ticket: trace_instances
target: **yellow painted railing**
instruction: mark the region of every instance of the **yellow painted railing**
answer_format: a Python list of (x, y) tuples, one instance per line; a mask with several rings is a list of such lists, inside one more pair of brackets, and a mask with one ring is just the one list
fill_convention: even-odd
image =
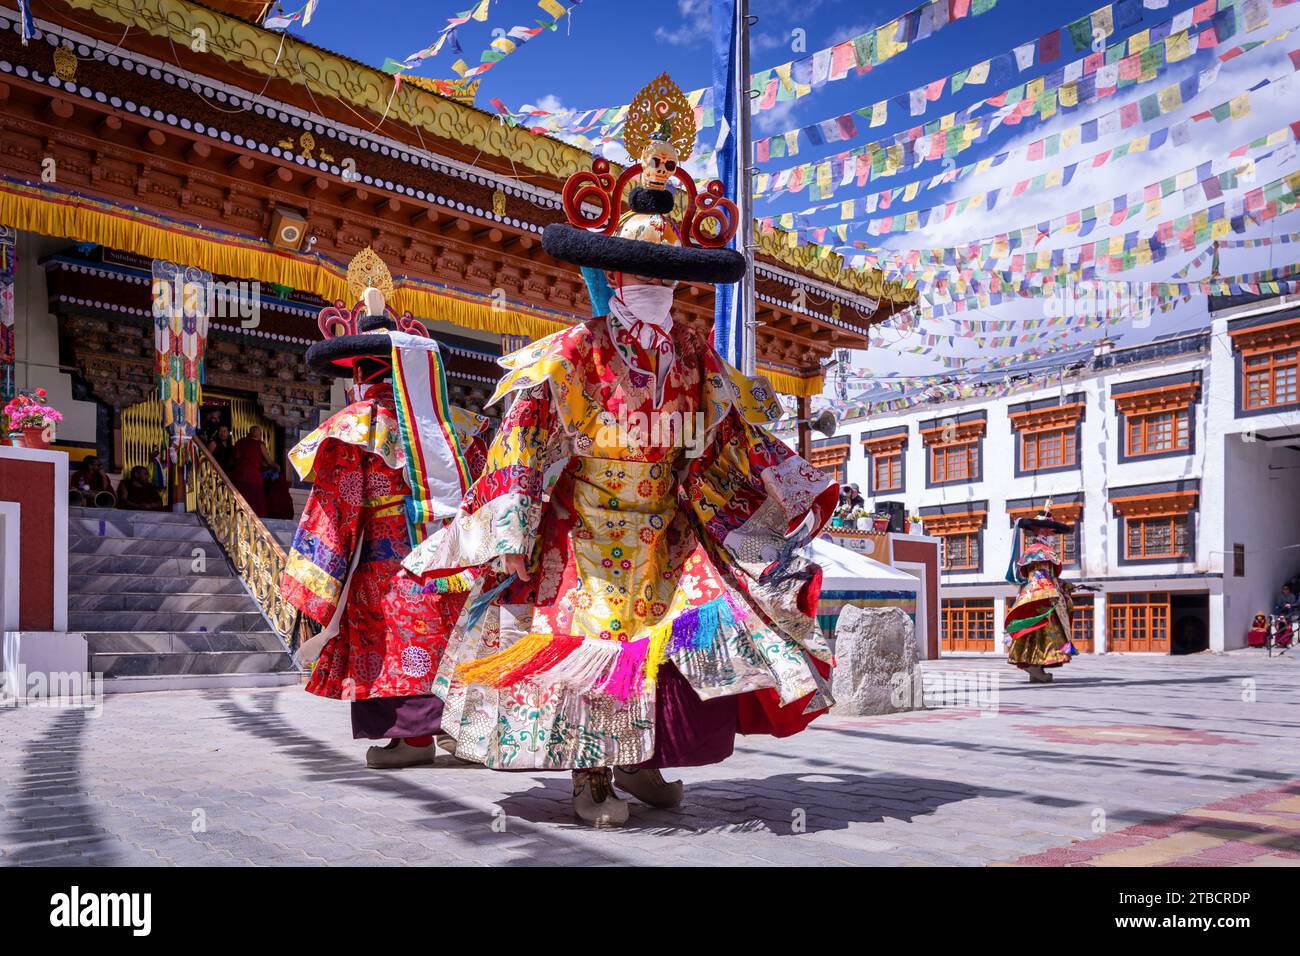
[(201, 442), (191, 440), (188, 444), (190, 467), (186, 491), (190, 510), (199, 514), (277, 634), (294, 650), (315, 632), (315, 625), (280, 595), (279, 582), (288, 559), (286, 553)]

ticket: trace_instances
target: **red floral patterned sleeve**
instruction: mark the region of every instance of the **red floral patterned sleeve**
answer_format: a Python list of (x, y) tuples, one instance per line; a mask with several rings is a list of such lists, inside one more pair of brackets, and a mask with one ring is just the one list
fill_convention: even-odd
[(315, 460), (315, 483), (301, 519), (280, 584), (281, 594), (304, 614), (323, 626), (328, 625), (338, 605), (357, 541), (361, 522), (363, 471), (361, 450), (350, 444), (331, 439), (318, 453)]

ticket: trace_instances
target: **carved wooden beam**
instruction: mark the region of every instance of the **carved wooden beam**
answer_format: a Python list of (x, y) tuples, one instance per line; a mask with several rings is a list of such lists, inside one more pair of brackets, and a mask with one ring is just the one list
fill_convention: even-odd
[(60, 98), (53, 98), (46, 104), (45, 115), (50, 122), (57, 124), (62, 124), (70, 120), (75, 111), (71, 102)]

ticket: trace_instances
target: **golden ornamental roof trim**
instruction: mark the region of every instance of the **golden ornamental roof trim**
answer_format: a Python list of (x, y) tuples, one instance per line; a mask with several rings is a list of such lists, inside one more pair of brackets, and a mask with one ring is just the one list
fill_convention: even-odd
[(901, 282), (887, 281), (881, 270), (865, 270), (846, 268), (842, 254), (832, 252), (826, 256), (818, 256), (815, 245), (807, 244), (790, 247), (785, 237), (790, 234), (782, 230), (764, 232), (756, 229), (756, 252), (769, 257), (785, 265), (842, 288), (880, 300), (887, 300), (899, 305), (908, 306), (915, 304), (919, 297), (918, 290), (905, 288)]
[(587, 152), (559, 140), (501, 123), (486, 111), (405, 83), (394, 97), (392, 75), (294, 37), (283, 37), (284, 49), (277, 58), (282, 38), (279, 34), (221, 12), (181, 0), (132, 0), (136, 9), (126, 9), (121, 0), (66, 0), (67, 6), (123, 26), (132, 25), (153, 36), (175, 39), (182, 25), (186, 36), (198, 28), (206, 33), (207, 54), (269, 77), (305, 87), (312, 93), (338, 99), (350, 105), (382, 115), (406, 125), (562, 179), (579, 170), (590, 168), (591, 158)]

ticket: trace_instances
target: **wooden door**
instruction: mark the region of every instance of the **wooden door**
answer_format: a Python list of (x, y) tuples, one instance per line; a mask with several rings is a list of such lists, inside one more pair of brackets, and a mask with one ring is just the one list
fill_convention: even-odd
[(1107, 596), (1109, 615), (1107, 649), (1114, 652), (1146, 652), (1169, 653), (1170, 608), (1169, 595), (1163, 592), (1114, 594)]
[(941, 617), (941, 649), (950, 652), (986, 652), (994, 650), (994, 603), (991, 599), (947, 599), (943, 601)]

